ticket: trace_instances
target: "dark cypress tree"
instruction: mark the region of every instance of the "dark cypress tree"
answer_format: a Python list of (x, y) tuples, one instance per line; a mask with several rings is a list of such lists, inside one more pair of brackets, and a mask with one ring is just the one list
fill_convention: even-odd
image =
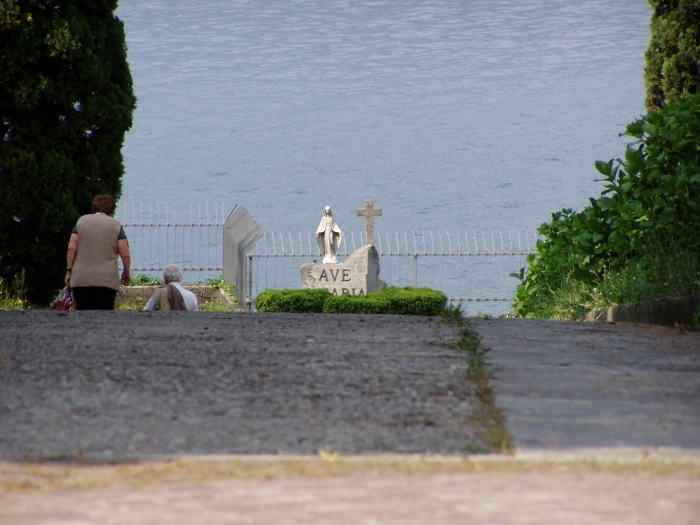
[(651, 22), (651, 39), (649, 47), (645, 54), (646, 60), (645, 76), (647, 93), (646, 106), (649, 111), (659, 111), (664, 106), (675, 103), (683, 93), (696, 93), (700, 82), (700, 0), (648, 0), (654, 11)]
[(123, 170), (121, 149), (126, 131), (131, 127), (135, 100), (130, 72), (128, 68), (123, 23), (114, 16), (118, 0), (0, 0), (0, 276), (10, 278), (25, 269), (29, 300), (41, 303), (47, 303), (63, 285), (67, 244), (71, 230), (79, 216), (90, 212), (90, 202), (96, 194), (104, 193), (120, 198)]

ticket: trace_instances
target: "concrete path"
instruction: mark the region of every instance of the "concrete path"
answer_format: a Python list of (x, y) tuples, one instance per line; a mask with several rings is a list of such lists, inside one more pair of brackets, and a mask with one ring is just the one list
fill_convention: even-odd
[(508, 426), (514, 436), (518, 450), (564, 450), (583, 447), (671, 447), (700, 451), (700, 333), (682, 332), (676, 329), (636, 325), (559, 322), (519, 319), (473, 319), (472, 324), (490, 351), (487, 355), (496, 372), (494, 384), (498, 405), (507, 411)]
[[(464, 462), (452, 471), (403, 469), (273, 476), (265, 480), (198, 477), (193, 474), (175, 483), (167, 480), (137, 489), (118, 482), (105, 489), (57, 490), (32, 491), (48, 478), (42, 468), (1, 462), (0, 524), (195, 523), (398, 523), (528, 523), (698, 524), (700, 509), (700, 335), (659, 328), (499, 319), (472, 321), (491, 351), (488, 355), (498, 374), (494, 382), (498, 405), (504, 407), (519, 450), (514, 458), (465, 459), (455, 453), (450, 435), (472, 433), (468, 419), (446, 422), (449, 415), (472, 408), (469, 393), (459, 383), (465, 362), (439, 344), (455, 336), (457, 329), (424, 319), (345, 316), (282, 316), (222, 314), (69, 314), (0, 312), (0, 452), (6, 460), (32, 450), (37, 456), (81, 454), (102, 458), (191, 452), (315, 452), (319, 443), (368, 454), (390, 450), (448, 452), (447, 461)], [(118, 478), (126, 466), (103, 466)], [(318, 391), (307, 393), (299, 383), (314, 382)], [(314, 447), (297, 439), (308, 429)], [(278, 378), (280, 387), (266, 391), (268, 380)], [(58, 464), (53, 480), (68, 475)], [(77, 475), (88, 476), (90, 467), (80, 467)], [(399, 461), (413, 461), (416, 456), (398, 455)], [(426, 416), (432, 411), (445, 415), (434, 420)], [(252, 451), (245, 438), (258, 439)], [(273, 368), (277, 358), (285, 365)], [(372, 461), (365, 455), (354, 460)]]

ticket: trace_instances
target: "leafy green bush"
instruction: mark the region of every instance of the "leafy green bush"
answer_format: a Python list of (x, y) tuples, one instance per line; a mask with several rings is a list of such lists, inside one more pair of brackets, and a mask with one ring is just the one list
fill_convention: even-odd
[(697, 145), (700, 134), (700, 95), (684, 95), (677, 104), (664, 107), (660, 113), (650, 113), (629, 125), (625, 134), (637, 140), (627, 146), (625, 158), (596, 163), (596, 168), (604, 176), (605, 188), (598, 199), (590, 199), (591, 204), (579, 213), (566, 209), (553, 214), (551, 222), (543, 224), (537, 231), (546, 238), (537, 242), (536, 254), (528, 256), (528, 270), (517, 275), (522, 281), (517, 290), (514, 307), (518, 315), (529, 317), (547, 316), (548, 306), (561, 291), (567, 289), (588, 295), (609, 277), (625, 272), (632, 265), (654, 271), (651, 280), (663, 280), (666, 269), (674, 267), (679, 278), (678, 295), (692, 294), (697, 287), (683, 277), (683, 260), (696, 260), (700, 255), (700, 149)]
[(347, 295), (335, 296), (325, 289), (310, 290), (306, 289), (266, 290), (259, 295), (255, 303), (256, 309), (261, 312), (330, 313), (349, 313), (436, 316), (442, 315), (445, 310), (447, 299), (444, 293), (427, 288), (403, 288), (387, 287), (377, 292), (371, 293), (366, 296), (357, 296)]
[(402, 315), (439, 316), (444, 312), (447, 302), (447, 298), (443, 292), (426, 288), (418, 288), (406, 287), (402, 288), (390, 287), (386, 287), (375, 293), (368, 294), (368, 298), (386, 300), (390, 304), (388, 313)]
[(331, 293), (325, 289), (294, 289), (272, 290), (268, 289), (260, 293), (255, 302), (256, 309), (260, 312), (279, 312), (302, 313), (322, 313), (324, 304), (327, 298), (331, 297)]
[(362, 314), (385, 314), (390, 313), (390, 305), (389, 301), (375, 297), (346, 295), (335, 296), (331, 295), (325, 302), (323, 308), (323, 313), (339, 313)]
[(228, 284), (224, 278), (222, 274), (218, 279), (206, 279), (201, 283), (206, 286), (212, 286), (221, 289), (233, 299), (236, 299), (235, 289)]

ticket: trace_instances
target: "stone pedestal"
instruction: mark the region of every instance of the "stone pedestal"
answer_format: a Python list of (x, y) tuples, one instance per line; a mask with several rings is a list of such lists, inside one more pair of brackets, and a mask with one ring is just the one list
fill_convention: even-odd
[(301, 272), (303, 288), (325, 288), (335, 295), (366, 295), (379, 290), (386, 284), (379, 279), (380, 266), (378, 252), (374, 246), (365, 246), (352, 253), (343, 263), (335, 264), (326, 264), (310, 263), (302, 265)]

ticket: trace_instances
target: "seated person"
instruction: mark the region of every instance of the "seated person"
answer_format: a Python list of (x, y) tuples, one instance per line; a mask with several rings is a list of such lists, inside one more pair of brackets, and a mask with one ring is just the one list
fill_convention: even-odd
[(181, 282), (184, 273), (175, 264), (169, 264), (163, 269), (163, 274), (165, 285), (158, 288), (149, 301), (144, 310), (149, 311), (157, 310), (164, 311), (170, 310), (189, 311), (199, 311), (198, 304), (196, 295), (182, 287)]

